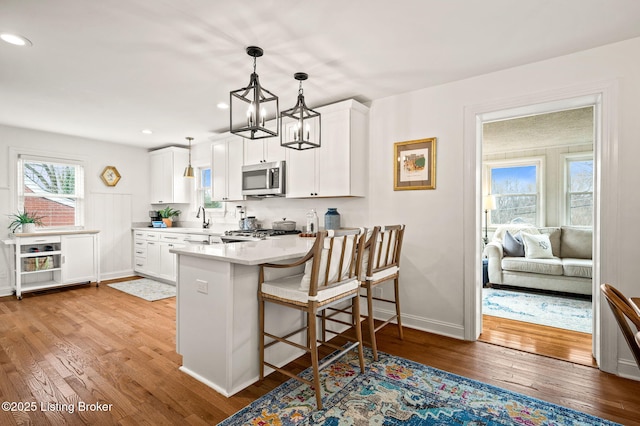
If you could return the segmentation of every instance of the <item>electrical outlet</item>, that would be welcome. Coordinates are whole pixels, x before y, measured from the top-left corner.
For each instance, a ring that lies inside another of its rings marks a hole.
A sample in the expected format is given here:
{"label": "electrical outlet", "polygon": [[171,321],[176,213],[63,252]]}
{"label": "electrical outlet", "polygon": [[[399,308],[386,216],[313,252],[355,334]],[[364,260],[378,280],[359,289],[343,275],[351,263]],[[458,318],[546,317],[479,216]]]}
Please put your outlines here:
{"label": "electrical outlet", "polygon": [[204,294],[208,294],[208,282],[206,281],[201,280],[197,279],[196,281],[197,285],[197,291]]}

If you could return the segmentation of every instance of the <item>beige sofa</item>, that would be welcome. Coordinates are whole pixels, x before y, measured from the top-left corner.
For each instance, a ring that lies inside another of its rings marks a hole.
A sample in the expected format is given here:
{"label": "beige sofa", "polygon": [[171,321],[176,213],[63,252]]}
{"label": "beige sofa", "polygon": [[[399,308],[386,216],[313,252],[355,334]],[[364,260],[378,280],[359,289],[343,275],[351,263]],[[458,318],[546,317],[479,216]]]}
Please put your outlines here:
{"label": "beige sofa", "polygon": [[[497,229],[492,240],[484,249],[484,255],[488,260],[489,283],[494,284],[588,295],[592,295],[592,229],[581,227],[551,227],[541,228],[519,225],[505,225]],[[524,243],[524,253],[518,253],[518,242],[516,236]],[[551,250],[546,247],[550,242]]]}

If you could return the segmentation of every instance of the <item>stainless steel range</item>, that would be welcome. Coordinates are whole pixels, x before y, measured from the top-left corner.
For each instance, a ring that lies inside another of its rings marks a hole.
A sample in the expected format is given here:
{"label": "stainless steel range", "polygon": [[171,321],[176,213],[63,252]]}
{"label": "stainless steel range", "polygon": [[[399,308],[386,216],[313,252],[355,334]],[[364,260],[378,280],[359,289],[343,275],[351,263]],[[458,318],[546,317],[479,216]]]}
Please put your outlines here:
{"label": "stainless steel range", "polygon": [[301,232],[298,230],[287,231],[283,230],[263,229],[258,229],[253,231],[247,231],[239,230],[225,231],[225,236],[224,240],[229,243],[231,239],[236,239],[239,241],[253,241],[267,238],[271,236],[290,235],[297,234]]}

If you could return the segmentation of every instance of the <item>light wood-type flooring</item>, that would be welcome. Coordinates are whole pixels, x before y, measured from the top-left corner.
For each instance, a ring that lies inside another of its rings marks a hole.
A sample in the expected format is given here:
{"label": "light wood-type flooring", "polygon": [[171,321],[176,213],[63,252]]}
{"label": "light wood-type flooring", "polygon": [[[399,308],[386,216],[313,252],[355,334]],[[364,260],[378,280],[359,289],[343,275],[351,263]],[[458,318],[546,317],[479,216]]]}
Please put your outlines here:
{"label": "light wood-type flooring", "polygon": [[[104,283],[99,286],[81,286],[39,294],[26,294],[21,302],[11,297],[0,298],[0,402],[9,402],[11,406],[0,410],[0,425],[27,424],[43,425],[78,424],[103,425],[216,424],[286,380],[284,376],[274,373],[231,398],[226,398],[178,370],[182,359],[175,351],[175,298],[149,302],[112,289]],[[395,327],[389,326],[378,333],[379,350],[457,374],[626,424],[640,424],[640,383],[601,372],[595,368],[486,343],[463,341],[406,328],[403,342],[398,339]],[[308,358],[303,357],[293,363],[298,372],[309,365]],[[529,326],[531,339],[536,340],[538,334]],[[73,414],[61,404],[74,406]],[[24,411],[10,411],[21,404]],[[84,403],[85,411],[77,411]]]}

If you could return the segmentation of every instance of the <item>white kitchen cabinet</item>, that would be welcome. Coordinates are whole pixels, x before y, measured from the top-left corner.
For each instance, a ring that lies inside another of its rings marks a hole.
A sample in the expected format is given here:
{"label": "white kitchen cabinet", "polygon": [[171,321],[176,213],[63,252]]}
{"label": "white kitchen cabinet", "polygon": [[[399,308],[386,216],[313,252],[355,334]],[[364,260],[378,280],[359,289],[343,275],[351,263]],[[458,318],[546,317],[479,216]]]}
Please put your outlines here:
{"label": "white kitchen cabinet", "polygon": [[167,234],[169,235],[162,234],[160,237],[160,260],[159,277],[174,282],[176,281],[176,255],[170,252],[171,249],[183,245],[187,235],[177,234]]}
{"label": "white kitchen cabinet", "polygon": [[176,279],[176,258],[175,254],[168,252],[173,248],[184,244],[188,235],[170,232],[136,230],[134,233],[134,268],[135,272],[148,277],[157,278],[170,282],[175,283]]}
{"label": "white kitchen cabinet", "polygon": [[22,293],[47,289],[73,284],[88,283],[94,281],[99,284],[100,280],[99,261],[99,236],[98,231],[75,231],[73,232],[39,232],[40,235],[28,234],[24,236],[12,234],[10,240],[4,240],[5,244],[10,244],[14,246],[15,270],[14,288],[17,299],[22,299]]}
{"label": "white kitchen cabinet", "polygon": [[147,253],[146,274],[152,276],[159,277],[160,273],[160,241],[147,241]]}
{"label": "white kitchen cabinet", "polygon": [[336,197],[366,196],[367,160],[367,120],[368,108],[354,100],[350,100],[315,109],[321,113],[321,148],[299,151],[291,149],[286,149],[287,198]]}
{"label": "white kitchen cabinet", "polygon": [[234,201],[243,200],[242,191],[242,167],[244,159],[244,145],[243,138],[235,136],[228,136],[213,143],[212,148],[212,201]]}
{"label": "white kitchen cabinet", "polygon": [[267,162],[286,161],[286,149],[280,145],[280,137],[274,137],[256,140],[244,139],[244,165],[251,165]]}
{"label": "white kitchen cabinet", "polygon": [[188,163],[188,149],[177,147],[169,147],[150,152],[150,181],[151,204],[180,203],[190,203],[192,190],[191,188],[193,180],[183,177],[184,170]]}
{"label": "white kitchen cabinet", "polygon": [[65,235],[61,236],[62,248],[62,282],[65,284],[80,282],[92,281],[96,279],[95,272],[99,262],[98,255],[97,240],[92,234],[76,234],[72,235]]}
{"label": "white kitchen cabinet", "polygon": [[[280,144],[280,137],[265,138],[256,140],[244,139],[244,165],[252,165],[267,162],[285,161],[286,157],[286,148],[283,148]],[[275,130],[279,124],[277,120],[270,120],[265,126],[271,130]]]}

